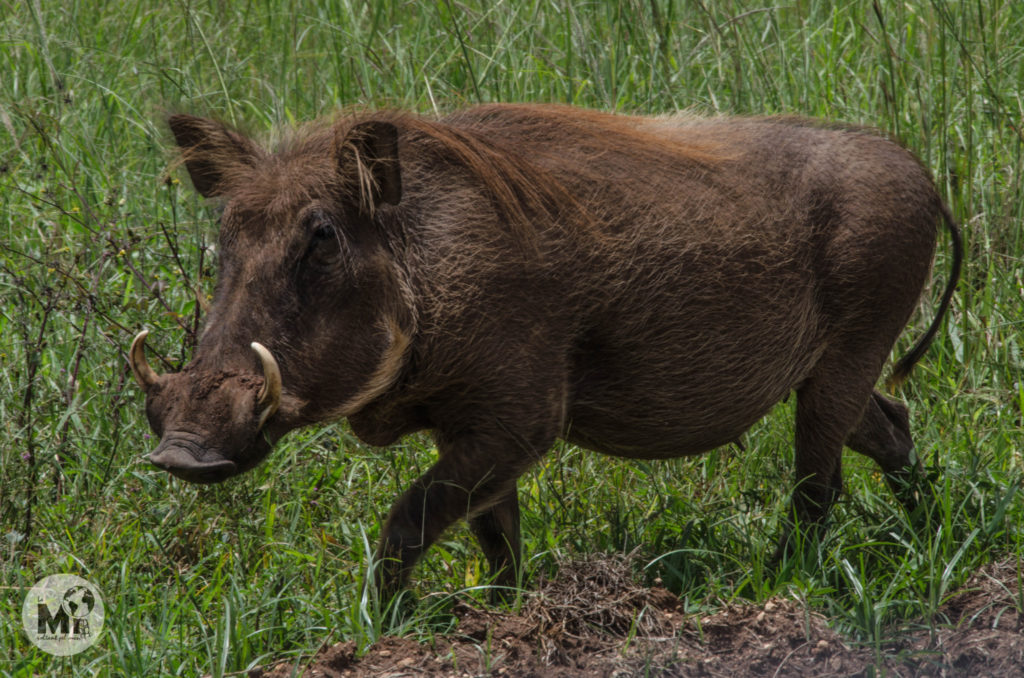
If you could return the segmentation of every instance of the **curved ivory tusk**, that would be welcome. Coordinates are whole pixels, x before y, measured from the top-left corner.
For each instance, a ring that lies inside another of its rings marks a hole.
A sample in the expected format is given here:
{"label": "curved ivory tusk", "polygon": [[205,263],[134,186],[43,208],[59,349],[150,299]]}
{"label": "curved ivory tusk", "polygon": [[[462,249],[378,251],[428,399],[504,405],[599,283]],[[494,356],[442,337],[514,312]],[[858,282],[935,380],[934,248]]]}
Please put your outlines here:
{"label": "curved ivory tusk", "polygon": [[149,390],[157,381],[159,378],[157,374],[148,364],[145,354],[144,346],[145,340],[148,334],[148,330],[144,330],[139,332],[133,341],[129,353],[129,363],[135,378],[137,382],[144,392]]}
{"label": "curved ivory tusk", "polygon": [[260,415],[258,428],[262,429],[267,419],[277,411],[280,404],[282,387],[281,375],[277,362],[269,350],[258,342],[252,342],[251,347],[259,357],[264,375],[264,383],[258,394],[258,407],[262,408]]}

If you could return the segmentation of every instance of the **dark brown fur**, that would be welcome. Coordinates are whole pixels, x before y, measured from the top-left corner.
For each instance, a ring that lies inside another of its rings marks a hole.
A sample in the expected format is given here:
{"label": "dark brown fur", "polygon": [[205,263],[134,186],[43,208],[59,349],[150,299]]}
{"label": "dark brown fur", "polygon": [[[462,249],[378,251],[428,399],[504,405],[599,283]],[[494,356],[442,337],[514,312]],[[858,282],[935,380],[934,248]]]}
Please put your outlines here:
{"label": "dark brown fur", "polygon": [[[955,225],[920,164],[902,148],[865,130],[829,127],[799,119],[630,118],[557,106],[489,106],[472,109],[435,121],[396,112],[354,116],[296,134],[273,154],[213,121],[175,115],[169,121],[197,190],[225,202],[220,239],[221,268],[216,294],[192,364],[180,375],[165,375],[147,394],[149,417],[163,437],[153,462],[192,481],[214,482],[256,464],[288,429],[346,415],[357,435],[373,445],[388,445],[412,430],[433,430],[440,459],[395,502],[380,542],[381,581],[390,591],[401,585],[423,551],[455,520],[467,517],[502,585],[512,583],[520,544],[516,481],[559,437],[604,453],[635,458],[667,458],[700,453],[735,440],[791,390],[797,392],[795,520],[819,525],[841,487],[840,458],[844,444],[876,460],[896,487],[914,467],[906,407],[873,390],[891,349],[913,311],[928,274],[939,220],[945,219],[953,236],[955,263],[938,315],[945,311],[958,274],[961,248]],[[260,375],[251,342],[264,344],[279,362],[284,386],[281,406],[262,432],[255,431],[256,394],[232,378],[202,398],[187,385],[211,374]],[[228,429],[237,441],[204,450],[195,441]],[[904,376],[934,335],[940,317],[898,370]]]}

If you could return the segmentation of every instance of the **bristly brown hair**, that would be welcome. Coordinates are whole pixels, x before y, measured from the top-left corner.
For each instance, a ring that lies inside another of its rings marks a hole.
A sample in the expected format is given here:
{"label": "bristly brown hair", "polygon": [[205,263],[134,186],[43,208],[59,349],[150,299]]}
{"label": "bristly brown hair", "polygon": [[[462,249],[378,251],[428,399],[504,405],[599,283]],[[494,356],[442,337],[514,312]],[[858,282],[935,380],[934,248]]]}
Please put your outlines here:
{"label": "bristly brown hair", "polygon": [[[352,148],[351,129],[371,123],[387,123],[395,126],[399,136],[399,165],[403,164],[402,155],[417,147],[427,148],[450,166],[461,167],[474,179],[480,183],[500,218],[498,222],[506,227],[514,240],[527,249],[532,249],[536,236],[533,226],[538,222],[564,225],[570,221],[579,221],[585,211],[572,194],[551,174],[502,141],[466,128],[397,111],[385,111],[353,116],[334,123],[332,130],[338,148]],[[358,160],[350,166],[355,172],[346,178],[344,189],[364,206],[371,202],[369,195],[376,183],[373,166],[354,155]],[[319,142],[313,136],[300,145]],[[319,136],[323,132],[313,129],[314,136]]]}
{"label": "bristly brown hair", "polygon": [[[322,168],[309,165],[313,158],[324,158],[353,150],[353,134],[356,128],[377,122],[392,125],[398,130],[399,164],[406,165],[407,154],[428,151],[450,166],[462,168],[483,187],[499,217],[498,222],[520,246],[528,250],[535,249],[537,224],[596,235],[587,225],[594,219],[576,191],[565,185],[551,168],[561,169],[566,160],[555,153],[547,154],[536,151],[526,156],[517,140],[524,137],[539,140],[569,133],[582,147],[595,148],[601,153],[622,152],[650,167],[683,163],[703,168],[713,167],[726,157],[719,148],[665,137],[646,127],[651,119],[595,112],[561,106],[483,106],[436,120],[399,111],[351,112],[331,121],[315,122],[289,132],[276,151],[279,158],[302,157],[307,169],[304,182],[289,182],[299,190],[299,183],[314,191],[329,187],[308,180]],[[376,166],[352,152],[355,162],[346,164],[341,177],[336,175],[336,165],[325,167],[323,182],[334,184],[328,188],[355,199],[368,212],[372,212],[371,192],[376,188]]]}

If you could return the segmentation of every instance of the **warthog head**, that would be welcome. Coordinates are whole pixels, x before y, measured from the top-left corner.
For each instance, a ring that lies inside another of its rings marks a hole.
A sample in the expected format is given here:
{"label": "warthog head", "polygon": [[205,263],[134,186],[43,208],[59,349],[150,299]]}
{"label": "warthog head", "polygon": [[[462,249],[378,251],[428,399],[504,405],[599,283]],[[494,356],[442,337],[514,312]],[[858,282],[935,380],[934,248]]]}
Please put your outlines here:
{"label": "warthog head", "polygon": [[384,235],[373,227],[373,217],[383,203],[396,204],[400,197],[395,127],[379,122],[320,130],[279,153],[269,154],[244,137],[213,121],[177,114],[169,122],[192,180],[201,195],[223,200],[219,246],[219,274],[214,298],[191,363],[178,373],[159,375],[148,365],[144,351],[145,331],[138,334],[129,351],[134,377],[145,392],[148,421],[161,440],[148,459],[158,467],[190,482],[213,483],[250,469],[269,453],[274,442],[291,429],[320,420],[348,416],[390,387],[401,370],[413,318],[403,298],[402,274],[392,262]]}

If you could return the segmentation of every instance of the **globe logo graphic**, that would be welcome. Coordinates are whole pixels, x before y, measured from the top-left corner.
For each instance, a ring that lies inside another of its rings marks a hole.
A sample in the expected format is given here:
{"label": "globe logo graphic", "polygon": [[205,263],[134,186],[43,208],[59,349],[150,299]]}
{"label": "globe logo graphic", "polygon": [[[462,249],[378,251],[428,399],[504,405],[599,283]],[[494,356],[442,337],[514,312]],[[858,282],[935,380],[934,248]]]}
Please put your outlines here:
{"label": "globe logo graphic", "polygon": [[86,618],[91,612],[95,604],[94,596],[88,587],[77,585],[69,589],[65,594],[63,598],[62,606],[67,613],[73,618],[80,619]]}
{"label": "globe logo graphic", "polygon": [[56,574],[42,578],[27,592],[22,607],[22,625],[30,641],[41,650],[55,656],[69,656],[84,651],[97,642],[103,630],[105,616],[104,603],[99,589],[87,580],[73,574]]}

